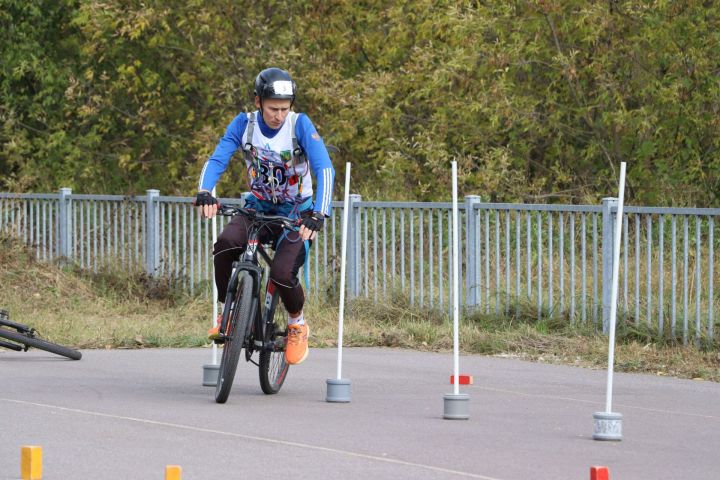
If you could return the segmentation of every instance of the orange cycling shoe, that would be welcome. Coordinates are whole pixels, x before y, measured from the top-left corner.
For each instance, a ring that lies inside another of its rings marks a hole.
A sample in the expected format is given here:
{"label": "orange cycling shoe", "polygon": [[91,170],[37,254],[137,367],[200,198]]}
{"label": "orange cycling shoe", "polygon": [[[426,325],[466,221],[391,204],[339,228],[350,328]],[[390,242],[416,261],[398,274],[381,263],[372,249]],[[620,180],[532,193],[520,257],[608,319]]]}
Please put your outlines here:
{"label": "orange cycling shoe", "polygon": [[211,340],[216,340],[216,339],[220,338],[220,332],[219,332],[222,320],[222,313],[219,313],[216,320],[216,326],[208,330],[208,339]]}
{"label": "orange cycling shoe", "polygon": [[307,358],[309,351],[308,346],[309,328],[307,324],[302,325],[294,324],[290,324],[288,328],[287,345],[285,355],[287,363],[292,365],[301,363]]}

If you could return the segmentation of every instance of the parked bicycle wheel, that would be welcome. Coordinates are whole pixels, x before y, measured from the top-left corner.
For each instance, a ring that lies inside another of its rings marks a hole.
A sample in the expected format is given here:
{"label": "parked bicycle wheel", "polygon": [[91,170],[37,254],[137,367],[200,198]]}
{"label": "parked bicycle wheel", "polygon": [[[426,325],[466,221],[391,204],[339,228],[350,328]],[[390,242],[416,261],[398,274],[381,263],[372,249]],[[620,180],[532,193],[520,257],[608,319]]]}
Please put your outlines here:
{"label": "parked bicycle wheel", "polygon": [[217,403],[225,403],[228,398],[232,385],[243,345],[252,320],[253,312],[253,294],[252,290],[253,280],[247,272],[240,272],[236,294],[233,300],[232,309],[223,349],[216,388],[215,399]]}
{"label": "parked bicycle wheel", "polygon": [[269,321],[263,322],[264,343],[271,346],[261,351],[259,361],[259,378],[262,391],[266,394],[273,394],[278,393],[286,377],[289,367],[285,359],[285,344],[287,337],[287,312],[279,298],[279,294],[272,283],[268,282],[266,298],[266,317]]}
{"label": "parked bicycle wheel", "polygon": [[80,360],[82,357],[82,353],[76,350],[53,343],[30,335],[4,329],[0,329],[0,337],[23,345],[27,347],[31,347],[43,350],[48,352],[66,357],[73,360]]}

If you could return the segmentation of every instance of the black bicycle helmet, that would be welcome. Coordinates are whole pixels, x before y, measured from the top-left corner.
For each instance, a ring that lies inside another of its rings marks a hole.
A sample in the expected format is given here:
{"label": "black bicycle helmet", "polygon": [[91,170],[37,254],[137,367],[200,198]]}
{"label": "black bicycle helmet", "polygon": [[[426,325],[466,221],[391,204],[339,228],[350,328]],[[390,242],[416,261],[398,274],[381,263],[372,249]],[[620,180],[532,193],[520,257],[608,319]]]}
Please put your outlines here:
{"label": "black bicycle helmet", "polygon": [[271,67],[260,72],[256,78],[254,89],[254,94],[262,99],[272,98],[273,99],[285,99],[295,101],[296,85],[290,76],[288,72],[279,68]]}

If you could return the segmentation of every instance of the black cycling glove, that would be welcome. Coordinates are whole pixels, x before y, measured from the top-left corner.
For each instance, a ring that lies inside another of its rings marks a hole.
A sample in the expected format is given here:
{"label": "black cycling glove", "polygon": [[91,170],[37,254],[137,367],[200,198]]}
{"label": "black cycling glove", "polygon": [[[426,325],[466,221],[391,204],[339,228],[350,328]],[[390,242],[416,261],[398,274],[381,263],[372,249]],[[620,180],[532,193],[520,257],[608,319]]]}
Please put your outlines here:
{"label": "black cycling glove", "polygon": [[308,229],[314,232],[318,232],[322,230],[324,223],[325,218],[323,214],[319,212],[313,212],[301,218],[300,225],[304,226]]}
{"label": "black cycling glove", "polygon": [[211,195],[211,193],[206,191],[202,191],[197,193],[196,198],[194,202],[195,206],[219,205],[219,201]]}

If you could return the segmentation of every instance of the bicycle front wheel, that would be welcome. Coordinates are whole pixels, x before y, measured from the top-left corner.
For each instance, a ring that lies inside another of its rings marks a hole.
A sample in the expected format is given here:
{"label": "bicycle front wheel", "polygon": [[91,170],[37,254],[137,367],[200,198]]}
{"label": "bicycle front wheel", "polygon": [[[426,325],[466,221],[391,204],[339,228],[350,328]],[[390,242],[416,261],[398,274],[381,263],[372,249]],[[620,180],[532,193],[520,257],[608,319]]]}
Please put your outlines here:
{"label": "bicycle front wheel", "polygon": [[80,360],[82,357],[82,353],[76,350],[60,345],[38,338],[17,332],[4,329],[0,329],[0,337],[26,346],[35,348],[66,357],[73,360]]}
{"label": "bicycle front wheel", "polygon": [[227,332],[227,337],[224,343],[215,395],[216,403],[225,403],[228,398],[233,382],[241,352],[252,318],[252,294],[253,280],[247,272],[243,271],[239,273],[237,292],[234,299]]}
{"label": "bicycle front wheel", "polygon": [[285,348],[287,336],[287,312],[279,298],[279,294],[272,282],[268,280],[267,296],[269,300],[269,306],[266,311],[266,318],[263,324],[263,349],[260,354],[259,363],[259,378],[262,391],[266,394],[274,394],[280,391],[289,369],[285,357]]}

